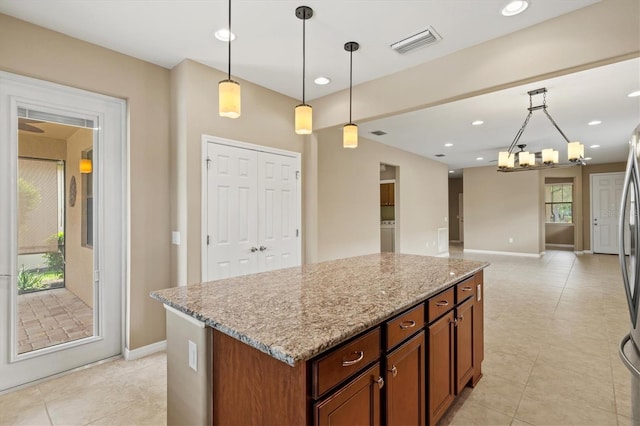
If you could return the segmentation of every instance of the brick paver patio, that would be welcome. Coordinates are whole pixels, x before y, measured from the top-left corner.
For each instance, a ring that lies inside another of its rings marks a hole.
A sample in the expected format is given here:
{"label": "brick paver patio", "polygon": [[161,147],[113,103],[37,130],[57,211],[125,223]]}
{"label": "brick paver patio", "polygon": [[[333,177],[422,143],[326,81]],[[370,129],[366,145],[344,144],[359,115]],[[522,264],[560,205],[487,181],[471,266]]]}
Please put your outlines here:
{"label": "brick paver patio", "polygon": [[91,336],[93,335],[93,310],[80,299],[68,290],[62,288],[18,295],[18,353],[23,353]]}

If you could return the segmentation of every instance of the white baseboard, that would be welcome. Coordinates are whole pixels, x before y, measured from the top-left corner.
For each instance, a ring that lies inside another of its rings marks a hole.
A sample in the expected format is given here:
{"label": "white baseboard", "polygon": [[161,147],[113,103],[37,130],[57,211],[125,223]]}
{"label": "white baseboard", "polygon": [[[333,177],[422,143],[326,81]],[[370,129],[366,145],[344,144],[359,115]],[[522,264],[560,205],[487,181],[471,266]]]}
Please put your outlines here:
{"label": "white baseboard", "polygon": [[591,250],[584,250],[583,253],[586,254],[593,254],[593,251]]}
{"label": "white baseboard", "polygon": [[167,347],[166,339],[143,347],[131,350],[127,348],[124,349],[124,356],[125,360],[134,360],[140,358],[159,352],[165,351]]}
{"label": "white baseboard", "polygon": [[574,245],[572,244],[562,244],[546,243],[545,246],[551,248],[574,248]]}
{"label": "white baseboard", "polygon": [[436,255],[436,257],[449,257],[450,255],[451,254],[447,251],[448,252],[444,252]]}
{"label": "white baseboard", "polygon": [[509,252],[501,251],[480,250],[474,249],[468,249],[464,248],[462,252],[469,253],[476,253],[496,255],[516,256],[521,257],[526,257],[539,258],[545,254],[544,252],[538,253],[539,254],[533,253]]}

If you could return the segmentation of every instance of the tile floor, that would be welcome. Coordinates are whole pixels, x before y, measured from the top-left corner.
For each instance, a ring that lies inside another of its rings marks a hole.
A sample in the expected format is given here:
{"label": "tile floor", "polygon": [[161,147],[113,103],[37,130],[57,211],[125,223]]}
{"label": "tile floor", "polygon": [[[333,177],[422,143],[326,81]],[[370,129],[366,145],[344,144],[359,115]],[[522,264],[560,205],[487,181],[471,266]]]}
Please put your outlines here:
{"label": "tile floor", "polygon": [[93,335],[93,310],[74,294],[63,288],[23,294],[18,296],[18,353],[23,353],[66,342],[88,337]]}
{"label": "tile floor", "polygon": [[[467,254],[463,257],[489,260],[492,264],[485,272],[485,360],[483,366],[484,377],[474,389],[467,388],[441,421],[441,425],[630,425],[630,376],[618,357],[617,344],[626,332],[628,319],[616,256],[600,255],[575,256],[572,252],[550,252],[541,259]],[[108,425],[164,425],[166,416],[166,358],[163,353],[133,361],[117,360],[0,396],[0,424],[59,425],[103,424]],[[452,256],[463,256],[460,251],[452,250]]]}

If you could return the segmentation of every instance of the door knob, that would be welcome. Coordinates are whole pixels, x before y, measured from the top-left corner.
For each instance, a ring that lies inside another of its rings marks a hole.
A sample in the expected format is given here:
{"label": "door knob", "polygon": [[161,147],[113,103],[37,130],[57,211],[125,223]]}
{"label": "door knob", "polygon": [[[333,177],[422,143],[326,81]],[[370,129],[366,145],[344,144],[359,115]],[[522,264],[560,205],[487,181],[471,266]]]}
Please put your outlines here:
{"label": "door knob", "polygon": [[250,250],[252,253],[258,251],[258,248],[254,247],[251,247]]}
{"label": "door knob", "polygon": [[259,248],[260,251],[264,251],[267,250],[267,247],[261,245]]}

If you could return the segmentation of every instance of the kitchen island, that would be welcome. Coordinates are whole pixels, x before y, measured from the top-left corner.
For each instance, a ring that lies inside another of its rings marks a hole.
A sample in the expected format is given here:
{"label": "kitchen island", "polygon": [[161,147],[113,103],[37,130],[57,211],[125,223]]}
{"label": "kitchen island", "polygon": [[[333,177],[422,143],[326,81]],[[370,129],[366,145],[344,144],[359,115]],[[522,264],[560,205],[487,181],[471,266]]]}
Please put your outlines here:
{"label": "kitchen island", "polygon": [[482,270],[488,263],[454,259],[387,253],[382,253],[314,264],[153,292],[152,297],[164,303],[167,311],[168,424],[275,424],[380,423],[383,418],[387,424],[413,422],[434,424],[465,385],[475,383],[481,378],[483,310]]}

